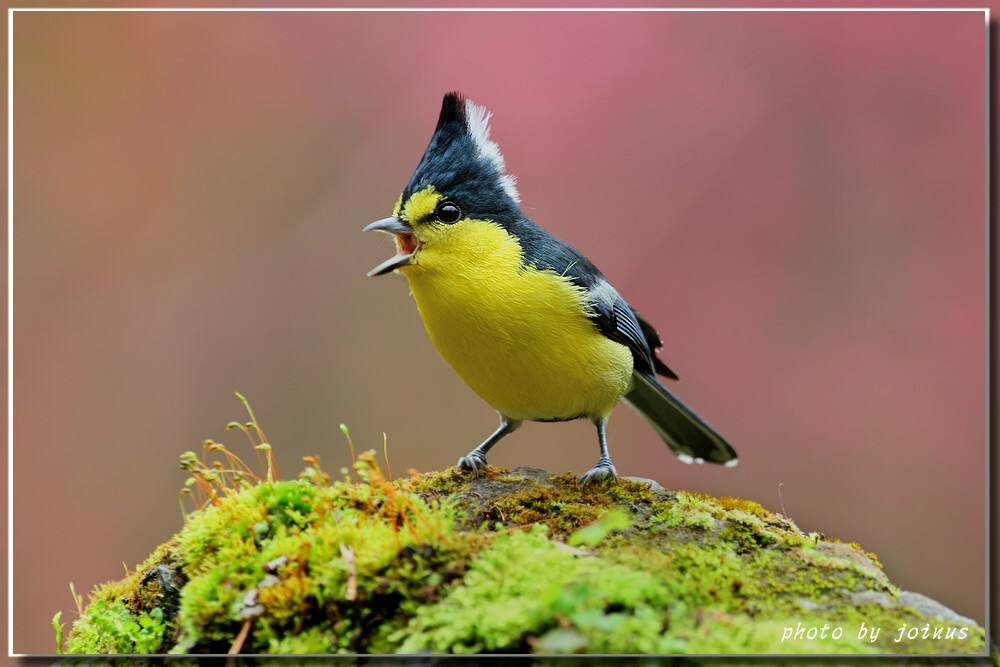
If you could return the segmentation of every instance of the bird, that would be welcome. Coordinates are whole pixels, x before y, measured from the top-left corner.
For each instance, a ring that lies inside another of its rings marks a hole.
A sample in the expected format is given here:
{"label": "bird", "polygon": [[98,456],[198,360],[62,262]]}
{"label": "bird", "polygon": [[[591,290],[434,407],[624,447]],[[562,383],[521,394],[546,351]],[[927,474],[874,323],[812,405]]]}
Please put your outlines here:
{"label": "bird", "polygon": [[367,273],[370,277],[396,273],[405,277],[430,340],[441,355],[473,391],[499,413],[499,427],[456,463],[460,469],[478,477],[486,472],[488,451],[526,422],[555,422],[589,419],[596,427],[600,459],[580,480],[584,485],[619,477],[609,451],[606,426],[612,410],[622,399],[641,415],[682,462],[735,465],[738,459],[733,446],[657,379],[678,380],[678,375],[657,356],[663,342],[655,328],[639,315],[585,255],[543,229],[523,212],[515,177],[509,173],[497,143],[491,139],[491,112],[456,91],[444,95],[436,126],[426,150],[388,216],[367,225],[364,229],[391,235],[397,252]]}

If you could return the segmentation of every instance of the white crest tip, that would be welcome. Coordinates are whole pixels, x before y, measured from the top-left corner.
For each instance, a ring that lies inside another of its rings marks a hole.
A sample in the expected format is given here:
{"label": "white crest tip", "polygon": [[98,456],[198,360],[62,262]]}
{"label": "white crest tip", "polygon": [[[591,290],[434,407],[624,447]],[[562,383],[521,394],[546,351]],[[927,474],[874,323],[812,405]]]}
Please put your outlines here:
{"label": "white crest tip", "polygon": [[499,174],[498,183],[508,196],[516,202],[520,203],[520,196],[516,186],[516,180],[514,176],[506,173],[505,161],[498,145],[490,139],[490,129],[489,122],[492,115],[484,106],[475,104],[471,99],[465,99],[465,113],[467,130],[476,147],[478,157],[489,162]]}

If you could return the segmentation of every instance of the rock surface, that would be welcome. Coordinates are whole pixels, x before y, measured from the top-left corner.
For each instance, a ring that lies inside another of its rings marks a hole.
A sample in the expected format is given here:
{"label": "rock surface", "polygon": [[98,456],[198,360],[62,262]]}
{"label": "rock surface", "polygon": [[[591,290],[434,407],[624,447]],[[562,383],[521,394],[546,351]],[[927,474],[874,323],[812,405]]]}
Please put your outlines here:
{"label": "rock surface", "polygon": [[894,587],[875,556],[858,547],[800,531],[790,520],[749,501],[667,490],[650,480],[624,479],[617,483],[582,488],[573,475],[553,475],[537,468],[489,469],[487,477],[473,480],[454,469],[387,482],[370,453],[358,457],[351,478],[333,483],[316,465],[296,480],[232,485],[187,519],[183,529],[126,578],[97,588],[63,645],[70,653],[331,653],[335,652],[496,653],[884,653],[975,655],[987,651],[983,628],[932,600]]}

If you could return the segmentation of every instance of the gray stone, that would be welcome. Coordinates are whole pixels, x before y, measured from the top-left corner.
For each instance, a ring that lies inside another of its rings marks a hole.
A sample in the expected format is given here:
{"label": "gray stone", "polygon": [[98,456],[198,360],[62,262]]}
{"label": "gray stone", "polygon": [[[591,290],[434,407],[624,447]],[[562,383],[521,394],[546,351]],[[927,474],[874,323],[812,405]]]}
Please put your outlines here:
{"label": "gray stone", "polygon": [[970,627],[976,627],[976,621],[961,615],[938,602],[924,595],[915,592],[903,591],[898,595],[897,602],[900,606],[912,608],[922,614],[937,617],[959,625],[966,625]]}

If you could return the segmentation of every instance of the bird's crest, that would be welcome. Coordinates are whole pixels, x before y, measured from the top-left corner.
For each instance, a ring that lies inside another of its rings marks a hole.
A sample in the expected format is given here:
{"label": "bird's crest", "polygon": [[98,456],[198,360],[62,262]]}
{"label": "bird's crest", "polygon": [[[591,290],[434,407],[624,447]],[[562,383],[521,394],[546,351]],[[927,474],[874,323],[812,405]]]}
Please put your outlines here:
{"label": "bird's crest", "polygon": [[490,137],[489,121],[492,113],[456,92],[450,92],[444,96],[436,129],[421,160],[404,192],[403,201],[407,200],[412,193],[429,186],[450,196],[460,197],[466,193],[478,200],[495,197],[508,198],[516,205],[520,200],[514,177],[506,172],[505,162],[497,144]]}

